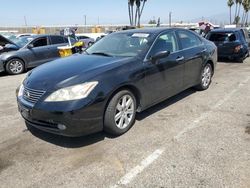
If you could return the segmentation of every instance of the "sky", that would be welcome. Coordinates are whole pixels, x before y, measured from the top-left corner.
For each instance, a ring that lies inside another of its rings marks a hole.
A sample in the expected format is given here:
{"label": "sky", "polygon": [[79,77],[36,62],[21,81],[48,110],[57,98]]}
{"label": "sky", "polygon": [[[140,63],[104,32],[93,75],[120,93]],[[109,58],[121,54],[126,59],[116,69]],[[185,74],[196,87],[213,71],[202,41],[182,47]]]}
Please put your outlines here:
{"label": "sky", "polygon": [[[87,19],[87,24],[129,24],[128,13],[127,0],[51,0],[2,0],[0,10],[1,13],[0,26],[25,26],[25,17],[28,25],[32,26],[51,25],[66,25],[70,24],[72,25],[79,24],[83,25],[85,14]],[[142,23],[148,23],[150,19],[156,19],[161,18],[161,22],[168,23],[168,18],[169,12],[172,12],[173,21],[180,21],[191,22],[195,20],[202,19],[202,17],[208,18],[212,18],[216,21],[222,19],[220,15],[227,15],[229,9],[228,8],[225,0],[211,0],[207,1],[203,0],[190,0],[192,1],[184,0],[148,0],[142,16]]]}

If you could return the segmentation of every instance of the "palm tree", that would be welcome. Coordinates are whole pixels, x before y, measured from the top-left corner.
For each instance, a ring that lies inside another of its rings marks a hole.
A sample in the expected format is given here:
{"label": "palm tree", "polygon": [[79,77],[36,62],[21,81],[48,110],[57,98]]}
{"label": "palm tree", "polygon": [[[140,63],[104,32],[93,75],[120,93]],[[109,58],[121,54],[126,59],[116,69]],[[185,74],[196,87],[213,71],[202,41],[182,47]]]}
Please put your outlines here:
{"label": "palm tree", "polygon": [[128,9],[129,13],[130,25],[133,26],[134,26],[134,8],[135,0],[128,0]]}
{"label": "palm tree", "polygon": [[243,26],[244,25],[247,12],[247,9],[249,0],[243,0],[242,4],[243,8],[242,18],[241,25]]}
{"label": "palm tree", "polygon": [[235,12],[235,16],[234,23],[237,24],[238,24],[238,23],[240,19],[239,15],[242,2],[242,0],[235,0],[236,7]]}
{"label": "palm tree", "polygon": [[[145,6],[145,2],[146,4],[147,0],[138,0],[136,1],[140,1],[140,3],[138,2],[139,7],[138,5],[137,9],[138,7],[138,21],[137,26],[140,27],[140,23],[141,17]],[[142,7],[141,4],[141,2],[142,3]],[[141,6],[141,9],[140,7]]]}
{"label": "palm tree", "polygon": [[242,3],[244,10],[244,17],[242,19],[242,26],[247,26],[248,24],[247,25],[248,19],[248,18],[250,7],[250,0],[243,0],[243,3]]}
{"label": "palm tree", "polygon": [[[142,13],[144,9],[145,3],[148,1],[146,0],[128,0],[128,7],[130,23],[131,26],[136,26],[140,27],[140,21]],[[134,12],[134,5],[136,5],[135,10],[135,15]]]}
{"label": "palm tree", "polygon": [[242,2],[242,0],[238,0],[238,3],[239,5],[237,17],[240,18],[240,13]]}
{"label": "palm tree", "polygon": [[228,0],[227,4],[230,10],[230,24],[232,24],[232,7],[234,4],[234,0]]}

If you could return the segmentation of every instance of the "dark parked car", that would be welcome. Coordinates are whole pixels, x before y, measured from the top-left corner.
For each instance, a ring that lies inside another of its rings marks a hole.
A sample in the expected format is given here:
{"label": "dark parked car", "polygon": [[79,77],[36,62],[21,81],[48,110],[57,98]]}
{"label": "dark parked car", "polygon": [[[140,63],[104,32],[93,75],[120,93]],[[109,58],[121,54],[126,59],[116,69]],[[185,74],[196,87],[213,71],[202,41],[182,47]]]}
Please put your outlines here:
{"label": "dark parked car", "polygon": [[136,112],[140,112],[188,88],[193,87],[199,90],[206,90],[210,85],[216,64],[217,56],[217,49],[215,45],[191,31],[183,29],[169,29],[160,28],[156,29],[141,29],[124,31],[110,34],[88,48],[84,54],[77,54],[70,57],[57,60],[38,67],[30,72],[22,84],[17,91],[17,98],[19,109],[28,126],[32,126],[45,131],[68,136],[78,136],[92,133],[104,130],[115,135],[120,135],[128,131],[135,121]]}
{"label": "dark parked car", "polygon": [[229,58],[227,59],[243,62],[244,59],[249,56],[249,38],[247,34],[244,29],[237,28],[235,29],[217,29],[210,31],[206,37],[206,39],[207,39],[215,43],[218,48],[218,57],[221,58]]}
{"label": "dark parked car", "polygon": [[57,47],[60,46],[67,45],[67,38],[62,36],[52,35],[34,35],[32,36],[27,36],[11,38],[11,40],[4,37],[0,37],[0,43],[2,47],[2,50],[0,50],[0,72],[6,71],[10,74],[20,74],[28,68],[35,67],[49,61],[56,60],[54,59],[59,58],[59,53]]}

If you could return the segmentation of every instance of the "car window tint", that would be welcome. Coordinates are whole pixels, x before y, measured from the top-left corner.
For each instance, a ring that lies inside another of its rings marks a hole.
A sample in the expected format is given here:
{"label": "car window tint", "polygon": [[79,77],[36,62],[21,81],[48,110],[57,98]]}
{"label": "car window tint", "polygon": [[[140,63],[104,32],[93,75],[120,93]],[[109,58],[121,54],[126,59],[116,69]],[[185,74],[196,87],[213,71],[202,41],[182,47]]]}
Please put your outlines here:
{"label": "car window tint", "polygon": [[154,55],[159,52],[164,51],[168,51],[172,53],[172,52],[176,52],[178,49],[176,38],[173,32],[169,32],[169,33],[162,34],[162,35],[158,37],[158,38],[155,42],[149,54],[149,58],[150,57]]}
{"label": "car window tint", "polygon": [[84,36],[76,36],[80,39],[88,39],[90,37]]}
{"label": "car window tint", "polygon": [[45,37],[43,38],[37,39],[37,40],[33,42],[33,46],[36,47],[46,46],[48,43],[47,42],[47,38]]}
{"label": "car window tint", "polygon": [[236,39],[236,35],[233,33],[228,33],[224,32],[226,33],[210,33],[208,37],[206,38],[209,40],[215,42],[220,42],[231,41],[235,41]]}
{"label": "car window tint", "polygon": [[51,40],[51,43],[54,44],[60,44],[65,43],[65,41],[63,37],[61,36],[50,36]]}
{"label": "car window tint", "polygon": [[184,31],[179,31],[178,34],[181,44],[183,50],[184,49],[195,47],[198,46],[202,44],[201,40],[194,34],[190,32]]}

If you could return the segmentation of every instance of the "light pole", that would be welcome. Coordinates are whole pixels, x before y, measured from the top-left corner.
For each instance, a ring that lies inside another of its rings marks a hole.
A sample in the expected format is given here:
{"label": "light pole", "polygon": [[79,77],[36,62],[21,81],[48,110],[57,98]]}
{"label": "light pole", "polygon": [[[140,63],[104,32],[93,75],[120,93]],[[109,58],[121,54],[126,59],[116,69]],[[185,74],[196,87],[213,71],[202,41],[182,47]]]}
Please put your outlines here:
{"label": "light pole", "polygon": [[86,30],[87,28],[86,29],[87,21],[87,15],[84,15],[84,22],[85,28],[85,32],[86,34]]}
{"label": "light pole", "polygon": [[24,21],[25,25],[26,33],[28,32],[27,29],[27,20],[25,15],[24,17]]}

